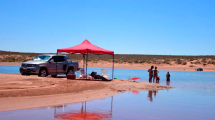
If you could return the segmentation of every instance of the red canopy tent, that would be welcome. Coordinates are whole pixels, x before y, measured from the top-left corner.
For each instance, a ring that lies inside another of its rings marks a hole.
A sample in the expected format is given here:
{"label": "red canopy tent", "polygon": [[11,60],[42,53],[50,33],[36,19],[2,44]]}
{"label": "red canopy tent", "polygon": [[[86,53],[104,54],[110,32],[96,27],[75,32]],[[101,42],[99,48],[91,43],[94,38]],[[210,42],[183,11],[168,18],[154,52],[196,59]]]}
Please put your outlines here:
{"label": "red canopy tent", "polygon": [[114,51],[107,50],[92,44],[86,39],[87,40],[84,40],[81,44],[71,47],[67,48],[57,49],[57,53],[61,52],[74,53],[80,53],[85,55],[85,54],[87,55],[86,66],[86,75],[87,73],[87,67],[88,53],[101,54],[109,54],[113,56],[113,60],[112,75],[112,79],[113,79],[114,63]]}

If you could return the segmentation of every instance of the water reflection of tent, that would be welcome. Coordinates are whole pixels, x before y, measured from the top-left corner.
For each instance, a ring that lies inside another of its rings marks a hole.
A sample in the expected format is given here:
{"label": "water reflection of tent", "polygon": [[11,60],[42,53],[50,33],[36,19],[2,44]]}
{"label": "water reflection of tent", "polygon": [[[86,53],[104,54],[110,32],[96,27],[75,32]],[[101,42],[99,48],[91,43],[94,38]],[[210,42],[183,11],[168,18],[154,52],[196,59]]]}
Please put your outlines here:
{"label": "water reflection of tent", "polygon": [[132,93],[137,94],[139,94],[139,92],[135,90],[133,90]]}
{"label": "water reflection of tent", "polygon": [[112,111],[113,99],[113,95],[111,98],[111,111],[87,111],[86,108],[86,101],[85,104],[85,108],[82,101],[82,104],[81,111],[77,110],[73,110],[69,112],[58,114],[57,115],[56,111],[55,109],[55,113],[54,117],[60,119],[67,120],[80,119],[89,120],[96,119],[94,120],[104,119],[111,118],[112,116]]}

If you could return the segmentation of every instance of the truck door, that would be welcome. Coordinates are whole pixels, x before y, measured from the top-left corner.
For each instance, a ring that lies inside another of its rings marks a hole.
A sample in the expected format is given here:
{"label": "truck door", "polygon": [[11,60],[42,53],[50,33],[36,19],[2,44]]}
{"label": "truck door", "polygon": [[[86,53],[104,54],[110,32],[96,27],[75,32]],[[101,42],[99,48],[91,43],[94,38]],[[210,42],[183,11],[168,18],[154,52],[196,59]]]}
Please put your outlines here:
{"label": "truck door", "polygon": [[48,68],[48,72],[51,74],[56,73],[56,65],[57,59],[54,55],[50,60],[51,61],[53,62],[49,62]]}
{"label": "truck door", "polygon": [[64,56],[56,56],[58,60],[57,63],[57,69],[58,73],[65,73],[64,67],[65,63],[66,65],[65,58]]}

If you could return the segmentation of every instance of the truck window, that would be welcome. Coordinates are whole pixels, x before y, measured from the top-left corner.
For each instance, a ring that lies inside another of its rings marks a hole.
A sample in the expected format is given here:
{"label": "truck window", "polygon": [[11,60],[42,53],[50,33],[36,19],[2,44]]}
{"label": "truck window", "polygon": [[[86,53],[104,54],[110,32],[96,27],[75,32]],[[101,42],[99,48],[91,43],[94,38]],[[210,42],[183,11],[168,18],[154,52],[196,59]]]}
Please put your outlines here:
{"label": "truck window", "polygon": [[68,62],[72,62],[72,61],[68,56],[67,60]]}
{"label": "truck window", "polygon": [[64,56],[53,56],[52,59],[54,59],[54,62],[64,62],[65,61]]}

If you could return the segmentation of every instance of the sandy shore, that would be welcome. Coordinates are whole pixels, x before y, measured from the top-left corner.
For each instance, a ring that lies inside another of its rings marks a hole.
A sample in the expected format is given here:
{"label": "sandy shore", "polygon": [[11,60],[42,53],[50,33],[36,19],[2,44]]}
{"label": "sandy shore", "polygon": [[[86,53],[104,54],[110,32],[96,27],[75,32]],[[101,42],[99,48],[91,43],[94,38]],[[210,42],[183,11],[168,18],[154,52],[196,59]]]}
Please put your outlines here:
{"label": "sandy shore", "polygon": [[[115,68],[120,69],[141,69],[146,70],[150,68],[150,66],[157,66],[158,68],[158,70],[176,71],[195,71],[196,68],[204,68],[202,69],[206,72],[215,72],[215,66],[213,65],[205,65],[207,66],[199,65],[192,65],[195,67],[190,67],[191,64],[183,65],[172,65],[162,64],[158,65],[152,64],[134,64],[122,63],[124,64],[115,63],[114,66]],[[101,62],[95,63],[89,62],[88,65],[89,68],[112,68],[112,63],[105,62]],[[18,62],[17,62],[0,62],[0,65],[13,65],[17,66],[22,64]],[[81,67],[83,66],[82,62],[79,62],[79,66]]]}
{"label": "sandy shore", "polygon": [[120,80],[106,81],[96,81],[74,80],[68,80],[65,78],[56,78],[46,77],[46,78],[30,75],[32,76],[25,76],[14,74],[6,74],[0,73],[0,112],[3,111],[13,110],[24,109],[39,107],[46,107],[65,104],[86,101],[90,100],[103,98],[127,91],[138,90],[151,90],[153,91],[173,88],[174,87],[160,85],[155,83],[151,83],[136,81]]}

